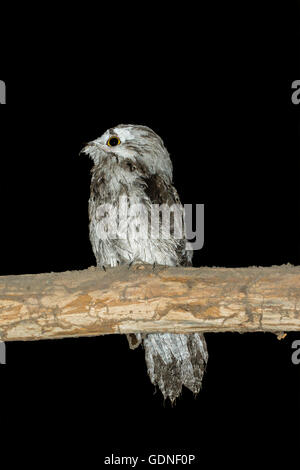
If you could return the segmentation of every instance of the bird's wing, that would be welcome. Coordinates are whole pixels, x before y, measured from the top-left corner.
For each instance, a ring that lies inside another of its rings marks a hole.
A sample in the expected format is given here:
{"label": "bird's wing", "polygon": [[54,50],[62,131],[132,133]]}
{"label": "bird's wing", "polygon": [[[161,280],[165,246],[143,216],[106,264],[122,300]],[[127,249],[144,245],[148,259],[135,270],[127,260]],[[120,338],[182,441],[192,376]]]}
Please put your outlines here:
{"label": "bird's wing", "polygon": [[[180,198],[176,189],[171,182],[166,181],[163,177],[157,174],[152,174],[143,179],[146,184],[145,193],[149,198],[152,204],[166,204],[170,206],[176,204],[182,213],[182,222],[184,227],[184,209],[180,200]],[[192,261],[193,251],[189,250],[186,250],[186,238],[184,233],[183,238],[178,240],[177,252],[178,260],[178,265],[185,266],[192,266]],[[171,234],[174,230],[174,218],[171,218]]]}

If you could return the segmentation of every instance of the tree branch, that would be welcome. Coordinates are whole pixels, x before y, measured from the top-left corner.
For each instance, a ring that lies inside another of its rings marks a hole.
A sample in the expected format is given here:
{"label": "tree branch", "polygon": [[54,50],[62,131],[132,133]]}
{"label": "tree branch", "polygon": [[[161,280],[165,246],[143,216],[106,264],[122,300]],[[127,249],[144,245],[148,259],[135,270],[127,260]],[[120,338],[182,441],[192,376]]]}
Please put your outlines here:
{"label": "tree branch", "polygon": [[135,265],[130,268],[123,266],[105,271],[95,268],[72,272],[0,277],[0,337],[1,341],[34,340],[120,333],[149,332],[170,332],[177,333],[234,331],[243,333],[257,331],[271,332],[300,331],[300,267],[287,266],[264,268],[167,268],[161,266],[154,268],[148,265]]}

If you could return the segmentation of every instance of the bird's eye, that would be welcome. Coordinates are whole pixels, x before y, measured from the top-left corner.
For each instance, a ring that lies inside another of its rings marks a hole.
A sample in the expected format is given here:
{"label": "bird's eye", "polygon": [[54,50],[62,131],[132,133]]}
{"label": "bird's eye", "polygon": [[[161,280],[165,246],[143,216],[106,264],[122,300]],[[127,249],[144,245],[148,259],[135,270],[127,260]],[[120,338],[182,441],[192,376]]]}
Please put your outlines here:
{"label": "bird's eye", "polygon": [[115,136],[112,137],[111,136],[107,142],[107,145],[110,146],[116,146],[120,144],[121,142],[119,138]]}

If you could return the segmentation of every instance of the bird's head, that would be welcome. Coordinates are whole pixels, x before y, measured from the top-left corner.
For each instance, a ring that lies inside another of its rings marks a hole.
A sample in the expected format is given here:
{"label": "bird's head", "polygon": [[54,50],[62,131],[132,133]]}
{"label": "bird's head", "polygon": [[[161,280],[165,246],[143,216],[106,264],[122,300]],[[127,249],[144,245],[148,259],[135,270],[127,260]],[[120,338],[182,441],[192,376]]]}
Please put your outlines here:
{"label": "bird's head", "polygon": [[90,142],[83,148],[82,152],[90,156],[93,160],[95,165],[101,165],[102,161],[108,158],[115,158],[118,163],[124,159],[131,160],[146,166],[149,173],[153,174],[157,173],[163,175],[172,181],[172,164],[167,150],[161,138],[152,130],[146,126],[136,125],[126,125],[122,124],[110,129],[109,129],[100,137]]}

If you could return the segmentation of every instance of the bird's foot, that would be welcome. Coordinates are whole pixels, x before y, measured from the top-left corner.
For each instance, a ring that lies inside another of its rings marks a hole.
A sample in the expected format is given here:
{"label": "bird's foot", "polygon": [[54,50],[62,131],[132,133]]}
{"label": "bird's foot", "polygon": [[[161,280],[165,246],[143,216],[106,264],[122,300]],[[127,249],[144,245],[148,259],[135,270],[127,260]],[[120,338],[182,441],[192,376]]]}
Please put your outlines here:
{"label": "bird's foot", "polygon": [[145,269],[146,266],[150,266],[148,265],[150,264],[139,261],[134,261],[134,260],[129,263],[128,268],[129,269],[136,271],[137,270],[141,270]]}

